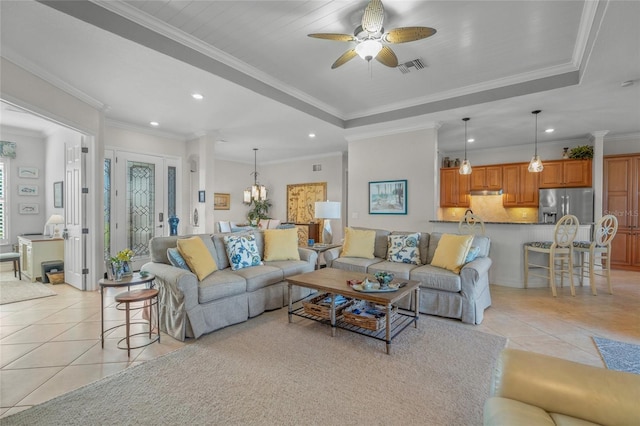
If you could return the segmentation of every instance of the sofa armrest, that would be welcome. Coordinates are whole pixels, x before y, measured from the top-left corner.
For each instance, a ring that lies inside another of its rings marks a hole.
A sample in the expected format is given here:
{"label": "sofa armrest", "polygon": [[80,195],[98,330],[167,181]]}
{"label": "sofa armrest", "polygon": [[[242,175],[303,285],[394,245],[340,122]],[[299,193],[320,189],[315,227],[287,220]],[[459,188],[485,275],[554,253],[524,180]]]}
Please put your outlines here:
{"label": "sofa armrest", "polygon": [[464,265],[460,272],[461,281],[471,283],[475,283],[479,281],[484,275],[488,275],[489,270],[492,264],[492,260],[487,257],[480,257]]}
{"label": "sofa armrest", "polygon": [[342,247],[334,247],[334,248],[324,251],[323,254],[326,264],[327,267],[332,267],[332,265],[333,261],[339,257],[342,249]]}
{"label": "sofa armrest", "polygon": [[300,260],[305,261],[315,266],[317,262],[317,259],[318,255],[315,251],[301,247],[299,247],[298,250],[300,256]]}
{"label": "sofa armrest", "polygon": [[159,290],[166,293],[169,299],[164,299],[170,302],[174,306],[179,306],[183,301],[186,310],[198,305],[198,280],[195,274],[187,270],[160,263],[151,262],[144,265],[141,269],[155,275],[156,276],[155,283]]}
{"label": "sofa armrest", "polygon": [[[495,370],[492,385],[492,395],[522,402],[542,409],[548,412],[558,413],[600,424],[635,424],[640,418],[640,409],[637,404],[640,399],[640,375],[615,371],[530,352],[506,348],[501,354]],[[488,420],[485,415],[485,424],[492,424]]]}

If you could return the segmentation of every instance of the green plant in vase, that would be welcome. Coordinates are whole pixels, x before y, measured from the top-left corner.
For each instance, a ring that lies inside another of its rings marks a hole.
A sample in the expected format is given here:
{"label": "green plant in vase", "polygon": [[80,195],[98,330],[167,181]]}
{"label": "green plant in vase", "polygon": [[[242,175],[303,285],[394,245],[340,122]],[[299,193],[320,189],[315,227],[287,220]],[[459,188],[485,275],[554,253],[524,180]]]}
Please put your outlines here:
{"label": "green plant in vase", "polygon": [[569,158],[574,159],[593,159],[593,146],[587,145],[578,146],[570,150],[569,154]]}
{"label": "green plant in vase", "polygon": [[267,199],[263,200],[252,199],[250,206],[251,208],[248,213],[247,217],[251,225],[256,225],[260,219],[269,219],[268,211],[271,206],[271,202]]}

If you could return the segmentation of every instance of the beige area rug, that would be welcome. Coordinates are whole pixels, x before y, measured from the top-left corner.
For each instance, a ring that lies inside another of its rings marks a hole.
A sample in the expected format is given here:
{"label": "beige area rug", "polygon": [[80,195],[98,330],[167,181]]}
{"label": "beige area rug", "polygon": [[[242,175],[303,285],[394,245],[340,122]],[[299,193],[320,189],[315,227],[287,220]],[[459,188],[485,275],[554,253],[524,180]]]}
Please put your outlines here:
{"label": "beige area rug", "polygon": [[1,420],[2,425],[141,425],[193,425],[478,425],[482,424],[482,407],[489,394],[492,371],[500,351],[505,347],[506,338],[479,332],[455,322],[421,316],[418,329],[408,328],[394,341],[392,355],[386,355],[382,342],[339,329],[333,339],[328,326],[297,317],[292,324],[288,324],[286,309],[281,309],[205,336],[170,354],[131,368]]}
{"label": "beige area rug", "polygon": [[49,286],[37,282],[33,283],[25,281],[13,280],[6,280],[3,278],[0,282],[0,305],[18,302],[28,300],[57,295]]}

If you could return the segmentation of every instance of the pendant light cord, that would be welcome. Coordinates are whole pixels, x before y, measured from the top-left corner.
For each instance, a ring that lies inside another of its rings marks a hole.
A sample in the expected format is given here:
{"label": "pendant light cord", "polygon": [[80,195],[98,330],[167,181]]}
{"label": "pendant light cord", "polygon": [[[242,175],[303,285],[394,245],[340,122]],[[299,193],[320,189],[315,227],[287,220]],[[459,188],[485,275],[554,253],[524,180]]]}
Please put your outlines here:
{"label": "pendant light cord", "polygon": [[536,110],[531,112],[535,115],[535,132],[534,136],[535,144],[535,149],[534,156],[538,157],[537,156],[537,136],[538,118],[538,114],[542,111],[540,110]]}
{"label": "pendant light cord", "polygon": [[464,148],[464,160],[467,160],[467,145],[468,141],[467,136],[467,122],[468,122],[470,118],[466,117],[468,118],[463,118],[463,120],[465,123],[465,129]]}

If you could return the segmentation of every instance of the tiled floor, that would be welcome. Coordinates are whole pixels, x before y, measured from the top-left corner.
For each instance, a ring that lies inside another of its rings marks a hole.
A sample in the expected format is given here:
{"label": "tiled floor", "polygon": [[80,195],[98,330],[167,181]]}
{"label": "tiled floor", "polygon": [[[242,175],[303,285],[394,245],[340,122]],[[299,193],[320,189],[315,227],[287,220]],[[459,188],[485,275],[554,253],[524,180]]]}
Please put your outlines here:
{"label": "tiled floor", "polygon": [[[129,360],[125,351],[116,348],[117,340],[123,336],[123,328],[116,329],[107,336],[104,350],[100,344],[100,297],[98,292],[81,292],[68,285],[55,285],[56,296],[0,306],[0,416],[5,416],[27,408],[126,368],[174,350],[184,345],[163,334],[161,343],[133,351]],[[640,344],[640,273],[614,271],[614,296],[607,294],[604,283],[598,282],[599,296],[592,296],[588,287],[577,288],[576,297],[570,297],[568,288],[559,289],[559,297],[553,298],[548,288],[522,290],[492,286],[493,305],[485,313],[485,320],[480,326],[467,326],[484,332],[506,336],[509,340],[509,346],[556,356],[592,365],[604,366],[590,337],[599,336]],[[105,314],[106,327],[121,323],[124,314],[114,309],[113,298],[120,289],[112,289]],[[0,281],[13,279],[12,273],[0,273]]]}

